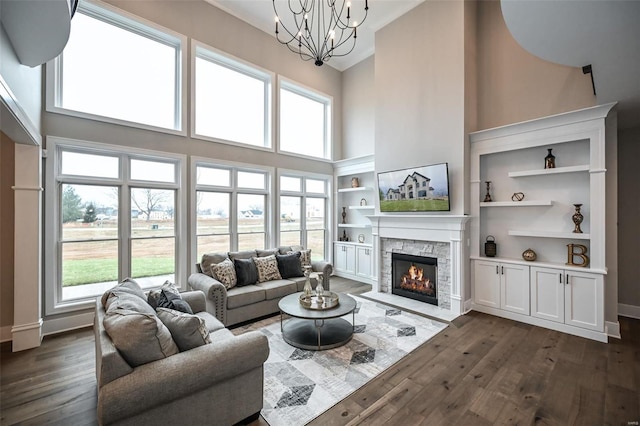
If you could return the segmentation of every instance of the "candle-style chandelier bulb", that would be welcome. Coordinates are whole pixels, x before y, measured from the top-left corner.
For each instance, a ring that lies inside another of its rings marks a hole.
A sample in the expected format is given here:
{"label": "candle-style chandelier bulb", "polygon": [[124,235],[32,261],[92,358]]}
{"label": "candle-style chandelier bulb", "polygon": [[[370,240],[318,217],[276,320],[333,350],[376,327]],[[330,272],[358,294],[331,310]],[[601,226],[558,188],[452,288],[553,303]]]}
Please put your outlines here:
{"label": "candle-style chandelier bulb", "polygon": [[275,16],[275,32],[276,38],[280,43],[285,45],[304,60],[314,60],[315,65],[320,66],[334,57],[346,56],[354,49],[357,37],[357,28],[363,24],[368,14],[368,0],[365,0],[363,16],[361,20],[351,21],[351,3],[344,0],[287,0],[289,12],[291,16],[278,13],[276,0],[272,0]]}

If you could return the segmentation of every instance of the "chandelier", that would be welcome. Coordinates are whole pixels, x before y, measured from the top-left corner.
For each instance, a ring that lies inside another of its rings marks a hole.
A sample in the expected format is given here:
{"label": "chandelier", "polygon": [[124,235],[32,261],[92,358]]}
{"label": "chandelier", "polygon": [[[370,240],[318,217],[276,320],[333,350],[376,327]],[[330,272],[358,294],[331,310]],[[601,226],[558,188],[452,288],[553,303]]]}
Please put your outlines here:
{"label": "chandelier", "polygon": [[293,52],[299,55],[305,61],[314,60],[315,65],[320,66],[334,57],[346,56],[354,49],[357,36],[357,28],[362,25],[368,14],[368,0],[365,0],[364,17],[359,21],[351,20],[351,3],[344,0],[287,0],[289,11],[293,15],[284,22],[276,7],[276,0],[272,0],[275,14],[275,30],[276,38],[280,43],[285,45]]}

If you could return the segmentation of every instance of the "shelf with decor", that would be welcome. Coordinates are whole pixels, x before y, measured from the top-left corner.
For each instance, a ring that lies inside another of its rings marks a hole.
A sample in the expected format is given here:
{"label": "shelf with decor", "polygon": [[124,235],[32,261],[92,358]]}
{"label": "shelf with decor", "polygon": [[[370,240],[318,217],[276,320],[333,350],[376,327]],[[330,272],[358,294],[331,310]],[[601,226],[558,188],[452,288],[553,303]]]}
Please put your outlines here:
{"label": "shelf with decor", "polygon": [[546,206],[551,206],[554,202],[551,200],[542,200],[538,201],[520,201],[488,202],[481,202],[480,205],[481,208],[486,207],[523,207]]}
{"label": "shelf with decor", "polygon": [[591,166],[587,165],[582,165],[561,167],[544,169],[536,169],[532,170],[520,171],[509,172],[508,176],[512,178],[535,176],[549,175],[569,173],[589,172]]}
{"label": "shelf with decor", "polygon": [[334,173],[335,195],[334,199],[335,217],[335,236],[333,246],[334,265],[341,265],[335,268],[336,275],[373,284],[377,279],[373,262],[375,261],[371,223],[367,217],[375,212],[376,206],[376,187],[373,155],[334,162]]}
{"label": "shelf with decor", "polygon": [[[613,214],[606,198],[607,181],[616,177],[607,172],[605,157],[608,137],[615,137],[614,114],[610,114],[614,104],[600,106],[477,132],[470,134],[470,242],[472,309],[601,341],[608,341],[603,316],[607,275],[606,248],[607,215]],[[545,317],[544,313],[552,306],[565,306],[553,316]],[[591,302],[575,306],[583,298]]]}

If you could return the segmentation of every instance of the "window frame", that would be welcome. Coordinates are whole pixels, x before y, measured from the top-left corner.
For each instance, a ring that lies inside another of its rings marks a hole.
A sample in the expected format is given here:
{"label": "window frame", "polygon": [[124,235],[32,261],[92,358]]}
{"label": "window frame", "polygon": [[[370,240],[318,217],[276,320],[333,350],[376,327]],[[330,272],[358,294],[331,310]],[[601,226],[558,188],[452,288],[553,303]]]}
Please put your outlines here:
{"label": "window frame", "polygon": [[174,128],[168,128],[76,110],[66,108],[62,106],[61,102],[63,94],[62,79],[62,68],[64,57],[63,53],[46,64],[46,111],[59,114],[154,131],[182,136],[186,136],[187,111],[185,95],[187,91],[187,37],[177,32],[170,30],[150,21],[132,14],[108,4],[95,0],[84,0],[78,4],[77,12],[84,14],[119,28],[175,48],[175,75]]}
{"label": "window frame", "polygon": [[[294,170],[282,169],[278,169],[277,177],[278,191],[278,201],[281,196],[301,197],[301,220],[300,227],[301,239],[300,244],[304,247],[308,249],[307,232],[320,230],[318,229],[308,229],[306,217],[307,203],[307,198],[321,198],[325,200],[325,205],[324,248],[323,259],[329,259],[330,249],[332,222],[332,218],[333,204],[330,195],[332,190],[333,176],[321,174],[302,172]],[[301,179],[301,191],[284,191],[280,189],[280,180],[283,176],[297,178]],[[307,191],[306,179],[325,181],[325,193],[311,192]],[[282,245],[280,239],[281,234],[280,219],[282,213],[279,201],[277,204],[277,213],[275,222],[277,239],[277,246]]]}
{"label": "window frame", "polygon": [[[175,219],[174,231],[175,245],[175,277],[176,285],[186,291],[187,257],[186,251],[178,248],[186,246],[187,235],[186,212],[187,202],[186,198],[187,190],[183,187],[187,181],[186,156],[180,154],[160,153],[143,149],[51,136],[46,136],[47,154],[45,162],[45,184],[44,208],[47,213],[44,218],[44,272],[42,281],[44,298],[45,315],[51,315],[76,311],[90,308],[94,305],[96,296],[89,296],[85,299],[62,300],[62,229],[59,190],[62,184],[110,185],[120,187],[118,205],[119,210],[117,235],[118,245],[118,282],[131,274],[131,242],[134,238],[131,234],[131,215],[122,213],[130,210],[131,188],[142,188],[170,189],[175,191],[174,215]],[[65,151],[119,157],[119,176],[115,178],[99,178],[61,174],[62,158],[61,151]],[[175,163],[175,183],[157,182],[130,179],[129,159],[139,159]]]}
{"label": "window frame", "polygon": [[[318,161],[332,162],[333,160],[333,97],[317,90],[279,75],[277,93],[278,100],[277,111],[277,152],[282,154],[311,159]],[[324,136],[323,157],[308,155],[286,150],[282,148],[280,139],[282,123],[282,113],[280,101],[282,89],[315,101],[324,105]]]}
{"label": "window frame", "polygon": [[[263,218],[265,226],[265,249],[273,246],[274,239],[273,208],[274,199],[273,194],[275,175],[275,169],[271,167],[239,163],[202,157],[192,156],[190,163],[191,177],[190,181],[191,241],[191,264],[192,272],[195,272],[195,265],[200,262],[198,255],[197,204],[197,191],[227,193],[231,194],[229,218],[230,251],[236,251],[238,247],[238,211],[237,194],[265,195],[265,209]],[[197,172],[198,166],[231,170],[230,186],[221,186],[201,184],[197,184]],[[237,175],[240,172],[265,173],[265,189],[260,189],[237,187]]]}
{"label": "window frame", "polygon": [[[194,39],[191,39],[190,62],[191,70],[190,79],[191,83],[190,100],[190,137],[196,139],[265,151],[274,152],[275,128],[274,124],[275,98],[275,73]],[[228,69],[256,79],[261,80],[265,83],[264,96],[265,115],[264,120],[264,145],[260,146],[196,133],[196,62],[197,58],[204,59]]]}

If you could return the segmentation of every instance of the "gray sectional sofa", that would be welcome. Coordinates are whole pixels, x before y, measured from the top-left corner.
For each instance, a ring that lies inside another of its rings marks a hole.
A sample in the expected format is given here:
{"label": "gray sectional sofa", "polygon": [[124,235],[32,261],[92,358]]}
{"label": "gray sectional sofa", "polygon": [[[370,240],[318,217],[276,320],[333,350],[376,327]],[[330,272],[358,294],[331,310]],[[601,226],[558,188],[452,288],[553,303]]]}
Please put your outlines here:
{"label": "gray sectional sofa", "polygon": [[[160,328],[151,332],[149,326],[155,330],[155,317],[142,305],[142,314],[135,312],[131,302],[136,295],[124,294],[120,308],[105,302],[105,297],[96,299],[94,325],[96,356],[96,372],[98,395],[97,418],[100,425],[153,425],[162,424],[201,425],[208,424],[231,425],[244,420],[257,419],[263,404],[264,363],[269,355],[268,340],[261,333],[251,332],[235,336],[214,317],[206,312],[205,296],[199,290],[179,294],[195,314],[178,317],[182,325],[185,320],[197,320],[200,328],[195,334],[209,335],[200,346],[185,350],[180,344],[181,339],[171,327],[169,340],[173,339],[178,347],[167,353],[166,341],[159,343]],[[122,326],[120,338],[113,329],[113,315]],[[164,353],[151,362],[148,353],[160,350]],[[172,309],[157,309],[157,318],[170,311],[176,315]],[[139,321],[146,324],[141,331],[137,325]],[[123,293],[132,293],[127,288]],[[209,333],[201,329],[204,325]],[[190,339],[195,336],[182,336]]]}
{"label": "gray sectional sofa", "polygon": [[227,259],[234,261],[237,267],[239,262],[255,258],[261,258],[274,255],[280,256],[297,252],[306,253],[307,257],[306,261],[310,264],[312,273],[310,277],[313,288],[316,288],[318,275],[322,273],[323,281],[323,288],[329,291],[332,265],[325,261],[310,261],[309,251],[299,246],[283,246],[276,249],[220,253],[211,253],[203,255],[201,263],[196,265],[197,271],[188,278],[188,286],[193,290],[201,290],[206,296],[206,307],[208,312],[212,314],[226,326],[229,326],[275,313],[279,311],[278,303],[281,298],[293,293],[302,291],[305,281],[303,275],[233,286],[231,288],[212,276],[211,266],[219,264]]}

